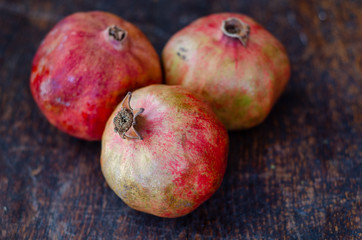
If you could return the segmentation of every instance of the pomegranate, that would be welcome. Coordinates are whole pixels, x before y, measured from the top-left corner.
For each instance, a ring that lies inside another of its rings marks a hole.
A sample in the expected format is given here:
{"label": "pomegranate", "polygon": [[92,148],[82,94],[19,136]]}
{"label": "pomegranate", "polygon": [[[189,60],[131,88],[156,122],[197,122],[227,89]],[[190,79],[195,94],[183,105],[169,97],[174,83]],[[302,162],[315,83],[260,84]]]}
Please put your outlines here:
{"label": "pomegranate", "polygon": [[167,84],[180,84],[202,95],[210,104],[216,114],[229,130],[244,129],[255,126],[263,121],[270,112],[272,107],[284,89],[290,76],[290,64],[285,50],[282,44],[265,29],[252,19],[244,15],[233,13],[220,13],[198,19],[178,32],[169,40],[164,49],[162,56]]}
{"label": "pomegranate", "polygon": [[62,20],[50,31],[41,44],[35,56],[33,61],[30,85],[34,99],[49,122],[70,135],[87,140],[100,140],[107,120],[114,109],[128,91],[162,81],[162,74],[158,55],[150,43],[140,30],[130,23],[110,13],[95,11],[96,12],[76,13]]}
{"label": "pomegranate", "polygon": [[227,131],[210,107],[205,102],[188,90],[180,86],[153,85],[136,90],[130,94],[118,105],[106,124],[102,139],[101,166],[103,174],[109,186],[125,203],[134,209],[162,217],[178,217],[188,214],[209,198],[221,184],[227,163],[228,141]]}

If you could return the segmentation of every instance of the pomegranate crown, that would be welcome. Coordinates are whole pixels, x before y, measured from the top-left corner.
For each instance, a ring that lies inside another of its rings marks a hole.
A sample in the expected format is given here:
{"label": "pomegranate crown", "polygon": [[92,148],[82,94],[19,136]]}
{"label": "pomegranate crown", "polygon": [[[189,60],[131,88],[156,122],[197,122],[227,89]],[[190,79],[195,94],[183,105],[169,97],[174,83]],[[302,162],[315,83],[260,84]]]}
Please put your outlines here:
{"label": "pomegranate crown", "polygon": [[240,41],[243,45],[245,48],[247,46],[247,42],[249,38],[250,30],[250,26],[246,23],[237,18],[232,17],[227,19],[222,22],[222,26],[221,29],[224,34],[225,35],[232,38],[236,38],[240,40]]}
{"label": "pomegranate crown", "polygon": [[130,102],[132,96],[132,92],[128,92],[124,99],[122,100],[121,105],[121,109],[116,115],[113,120],[114,126],[115,124],[114,131],[117,133],[124,139],[137,139],[142,140],[142,138],[139,133],[138,133],[134,127],[136,124],[136,117],[144,111],[144,109],[143,108],[137,109],[132,109]]}

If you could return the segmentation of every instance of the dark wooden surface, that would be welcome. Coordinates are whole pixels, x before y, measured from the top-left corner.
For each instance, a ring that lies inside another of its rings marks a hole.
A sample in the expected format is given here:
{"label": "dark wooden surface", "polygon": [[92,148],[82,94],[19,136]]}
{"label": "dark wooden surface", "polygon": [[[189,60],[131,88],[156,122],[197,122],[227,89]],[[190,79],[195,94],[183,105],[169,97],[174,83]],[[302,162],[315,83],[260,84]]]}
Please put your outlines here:
{"label": "dark wooden surface", "polygon": [[[361,225],[362,89],[362,4],[360,0],[314,1],[261,0],[253,1],[192,0],[172,1],[165,0],[143,1],[86,1],[74,0],[40,1],[0,0],[0,221],[0,239],[109,239],[113,238],[132,239],[220,239],[362,239]],[[68,136],[51,126],[41,114],[30,94],[29,79],[32,58],[41,40],[57,21],[74,11],[85,11],[95,9],[113,12],[139,26],[149,38],[159,53],[169,37],[179,29],[199,17],[213,12],[234,11],[248,14],[266,27],[285,45],[292,63],[292,75],[288,87],[265,122],[259,126],[247,131],[230,132],[231,143],[228,167],[222,186],[212,198],[188,216],[176,219],[163,219],[135,211],[127,207],[107,186],[100,170],[100,142],[84,142]]]}

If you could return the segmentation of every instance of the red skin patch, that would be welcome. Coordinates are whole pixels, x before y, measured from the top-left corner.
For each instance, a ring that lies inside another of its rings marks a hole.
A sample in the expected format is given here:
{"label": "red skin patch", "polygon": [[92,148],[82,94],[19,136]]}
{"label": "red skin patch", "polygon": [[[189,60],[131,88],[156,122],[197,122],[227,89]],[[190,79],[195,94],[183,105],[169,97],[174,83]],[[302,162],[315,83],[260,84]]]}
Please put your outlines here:
{"label": "red skin patch", "polygon": [[[180,84],[201,95],[209,102],[216,114],[229,130],[244,129],[252,127],[260,123],[264,120],[283,91],[290,77],[290,63],[286,52],[282,44],[264,28],[252,19],[244,15],[233,13],[219,13],[198,19],[179,31],[169,40],[164,49],[162,55],[165,72],[166,83],[171,85]],[[223,21],[235,17],[250,26],[250,32],[246,47],[238,39],[225,36],[221,29]]]}
{"label": "red skin patch", "polygon": [[[70,15],[61,21],[50,31],[41,44],[33,60],[30,84],[32,94],[39,107],[49,121],[63,131],[73,136],[88,140],[100,140],[108,117],[127,92],[151,84],[162,82],[162,74],[158,56],[151,44],[138,28],[126,21],[112,14],[101,12],[89,12]],[[121,44],[107,35],[107,28],[115,25],[127,31],[127,37]]]}
{"label": "red skin patch", "polygon": [[107,123],[102,139],[101,165],[103,174],[108,184],[113,190],[126,204],[138,210],[162,217],[178,217],[188,214],[209,198],[220,186],[226,167],[229,142],[227,131],[208,105],[189,91],[179,86],[153,85],[133,91],[131,103],[132,109],[144,108],[144,112],[137,117],[135,127],[144,140],[124,140],[114,130],[113,119],[120,109],[119,105],[115,110]]}

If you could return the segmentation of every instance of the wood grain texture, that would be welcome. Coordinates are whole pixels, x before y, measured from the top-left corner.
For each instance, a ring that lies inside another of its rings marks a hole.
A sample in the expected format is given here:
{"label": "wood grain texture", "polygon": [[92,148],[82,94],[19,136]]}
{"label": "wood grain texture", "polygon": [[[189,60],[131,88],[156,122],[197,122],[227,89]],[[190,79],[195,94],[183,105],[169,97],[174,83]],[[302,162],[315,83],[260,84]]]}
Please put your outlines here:
{"label": "wood grain texture", "polygon": [[[0,0],[0,219],[0,239],[109,239],[113,238],[132,239],[362,239],[361,216],[362,103],[362,41],[362,2],[357,0],[317,1],[258,0],[254,1],[191,0],[173,1],[162,0],[144,1],[90,1],[70,0],[40,1]],[[286,90],[264,123],[248,131],[230,132],[231,143],[228,167],[222,186],[213,197],[188,216],[176,219],[163,219],[135,211],[126,206],[107,186],[100,170],[100,142],[84,142],[68,136],[51,126],[41,114],[30,94],[29,81],[31,62],[39,43],[56,22],[65,16],[76,11],[86,11],[95,9],[113,12],[134,23],[142,29],[160,53],[168,38],[179,29],[199,17],[213,12],[232,11],[248,14],[267,28],[285,45],[292,63],[292,77]]]}

